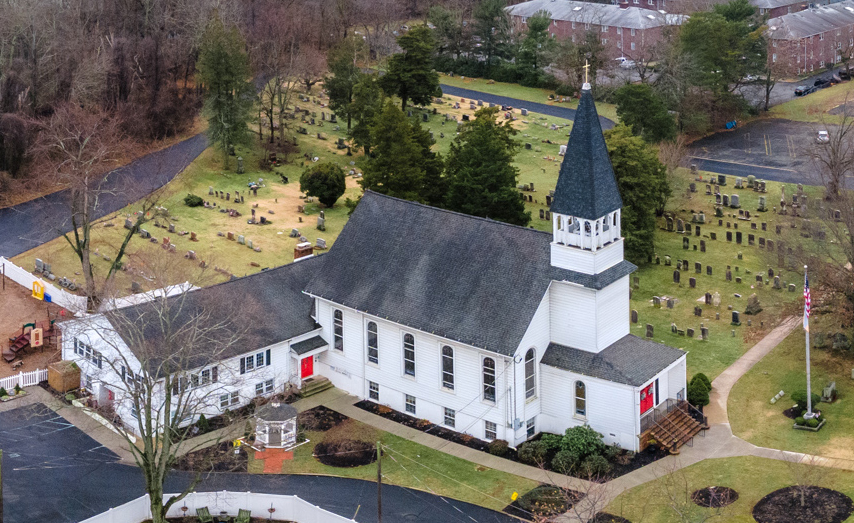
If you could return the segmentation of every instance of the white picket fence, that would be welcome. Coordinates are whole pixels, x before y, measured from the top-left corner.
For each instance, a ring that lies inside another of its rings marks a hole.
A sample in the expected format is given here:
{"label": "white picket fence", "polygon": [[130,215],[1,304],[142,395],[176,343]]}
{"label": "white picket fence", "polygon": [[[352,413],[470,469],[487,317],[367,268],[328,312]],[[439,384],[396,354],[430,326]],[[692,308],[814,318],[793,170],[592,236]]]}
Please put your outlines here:
{"label": "white picket fence", "polygon": [[[355,520],[339,516],[307,502],[296,496],[288,495],[263,494],[248,492],[217,491],[219,492],[195,492],[190,494],[180,502],[172,506],[168,512],[166,517],[180,517],[186,514],[182,508],[187,507],[186,515],[195,516],[197,508],[207,507],[212,515],[218,515],[224,511],[230,516],[236,516],[240,508],[250,510],[253,517],[272,518],[273,521],[295,521],[299,523],[354,523]],[[148,494],[85,520],[79,523],[139,523],[151,517]],[[167,499],[174,494],[165,494],[163,499]],[[274,512],[268,512],[272,508]]]}
{"label": "white picket fence", "polygon": [[4,257],[0,257],[0,273],[3,273],[13,281],[26,288],[31,290],[33,282],[39,281],[45,286],[45,294],[50,296],[50,301],[69,310],[70,312],[75,313],[86,310],[86,298],[75,295],[53,285],[49,282],[32,274],[24,269],[16,265]]}
{"label": "white picket fence", "polygon": [[8,391],[13,390],[17,384],[21,387],[34,386],[41,382],[48,379],[48,369],[36,369],[38,370],[27,372],[20,372],[16,375],[0,379],[0,386]]}

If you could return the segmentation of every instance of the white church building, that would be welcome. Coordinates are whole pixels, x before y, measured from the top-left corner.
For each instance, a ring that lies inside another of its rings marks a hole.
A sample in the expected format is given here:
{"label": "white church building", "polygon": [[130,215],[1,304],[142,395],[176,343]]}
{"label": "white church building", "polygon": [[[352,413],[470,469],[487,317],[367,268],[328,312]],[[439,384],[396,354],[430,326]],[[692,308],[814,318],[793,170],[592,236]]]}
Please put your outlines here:
{"label": "white church building", "polygon": [[[571,426],[586,424],[603,434],[605,441],[634,451],[645,447],[640,438],[657,408],[684,400],[686,387],[686,353],[630,334],[630,274],[637,268],[625,259],[620,224],[622,202],[590,91],[584,90],[551,205],[552,232],[542,232],[366,192],[330,252],[188,294],[188,310],[205,303],[207,294],[225,288],[235,297],[251,295],[262,310],[252,339],[227,348],[217,362],[205,361],[187,371],[186,386],[211,399],[202,409],[207,417],[248,403],[252,398],[324,378],[345,392],[485,440],[504,439],[514,447],[540,432],[561,433]],[[146,371],[131,336],[104,324],[106,316],[64,322],[63,358],[79,362],[85,387],[101,402],[110,402],[131,429],[138,415],[121,392],[129,376]],[[104,365],[121,355],[122,365]]]}

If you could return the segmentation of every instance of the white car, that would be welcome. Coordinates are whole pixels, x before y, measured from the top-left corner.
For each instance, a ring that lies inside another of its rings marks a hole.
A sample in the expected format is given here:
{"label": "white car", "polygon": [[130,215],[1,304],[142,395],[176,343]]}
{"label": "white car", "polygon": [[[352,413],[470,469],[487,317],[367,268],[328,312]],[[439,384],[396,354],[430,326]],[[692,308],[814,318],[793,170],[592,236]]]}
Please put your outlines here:
{"label": "white car", "polygon": [[627,69],[631,68],[635,66],[635,62],[625,57],[620,57],[615,59],[618,63],[621,68]]}
{"label": "white car", "polygon": [[829,143],[830,140],[829,137],[828,131],[824,130],[820,130],[822,131],[818,131],[816,138],[816,143],[823,144]]}

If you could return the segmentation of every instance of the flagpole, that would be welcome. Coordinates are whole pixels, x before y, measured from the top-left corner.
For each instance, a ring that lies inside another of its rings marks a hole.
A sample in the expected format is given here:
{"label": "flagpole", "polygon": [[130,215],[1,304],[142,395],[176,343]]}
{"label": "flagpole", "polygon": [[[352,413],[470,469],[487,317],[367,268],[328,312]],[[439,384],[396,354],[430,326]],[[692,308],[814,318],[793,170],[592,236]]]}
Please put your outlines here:
{"label": "flagpole", "polygon": [[[807,412],[804,418],[806,419],[810,419],[814,417],[812,409],[811,377],[810,362],[810,354],[809,331],[807,307],[806,301],[804,307],[804,323],[806,347],[806,368],[807,390]],[[804,266],[805,274],[805,289],[808,288],[807,269],[807,265]],[[805,294],[805,300],[810,299],[806,297],[806,291]]]}

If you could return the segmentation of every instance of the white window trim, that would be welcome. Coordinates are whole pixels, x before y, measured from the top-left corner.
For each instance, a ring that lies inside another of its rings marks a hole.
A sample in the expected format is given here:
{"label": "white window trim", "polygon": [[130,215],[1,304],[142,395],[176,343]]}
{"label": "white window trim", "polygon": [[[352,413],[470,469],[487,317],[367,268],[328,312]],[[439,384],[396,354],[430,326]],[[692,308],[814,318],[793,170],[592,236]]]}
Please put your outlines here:
{"label": "white window trim", "polygon": [[[454,394],[456,391],[456,372],[455,368],[456,360],[456,350],[454,346],[443,343],[439,343],[440,359],[440,378],[439,383],[440,389],[446,392]],[[451,376],[453,381],[451,389],[445,385],[444,361],[445,357],[443,351],[445,347],[451,348]]]}
{"label": "white window trim", "polygon": [[[487,420],[484,420],[484,439],[488,441],[492,441],[498,438],[498,423]],[[493,428],[491,430],[488,425],[491,424]],[[490,438],[490,431],[494,435]]]}
{"label": "white window trim", "polygon": [[[447,407],[443,407],[443,425],[450,428],[455,429],[456,427],[456,410]],[[452,423],[448,424],[447,421],[449,417]],[[448,416],[448,412],[450,412],[452,416]]]}
{"label": "white window trim", "polygon": [[[405,394],[404,399],[404,410],[406,414],[411,414],[412,416],[416,416],[417,408],[417,400],[414,396],[409,394]],[[411,404],[412,409],[410,412],[409,408]],[[410,397],[412,401],[410,403]]]}
{"label": "white window trim", "polygon": [[[379,402],[379,383],[368,380],[368,399],[371,401]],[[376,388],[375,394],[376,392],[376,398],[372,397],[372,394],[375,392],[371,389],[374,387]]]}
{"label": "white window trim", "polygon": [[[367,364],[375,367],[379,367],[379,325],[374,321],[368,320],[365,325],[365,331],[366,360]],[[373,323],[376,328],[376,356],[377,362],[371,361],[369,340],[370,336],[369,329],[369,325]]]}
{"label": "white window trim", "polygon": [[[497,402],[497,360],[493,357],[482,355],[481,358],[481,398],[482,402],[491,405],[495,405]],[[489,400],[486,396],[486,368],[485,363],[487,359],[493,361],[492,376],[493,379],[492,390],[493,399]]]}
{"label": "white window trim", "polygon": [[[333,320],[332,326],[333,336],[333,344],[332,348],[340,353],[344,352],[344,335],[343,322],[344,324],[343,312],[342,310],[333,308],[332,312]],[[336,331],[338,321],[336,317],[336,313],[340,313],[341,317],[340,324],[340,335]],[[341,346],[342,347],[338,348],[338,343],[339,337],[341,342]]]}
{"label": "white window trim", "polygon": [[[414,334],[409,332],[401,331],[401,356],[402,366],[401,368],[402,376],[408,379],[415,380],[417,375],[417,360],[416,351],[417,343]],[[411,374],[407,373],[406,366],[407,361],[406,356],[406,336],[408,335],[412,336],[413,340],[412,347],[412,359],[413,373]]]}

